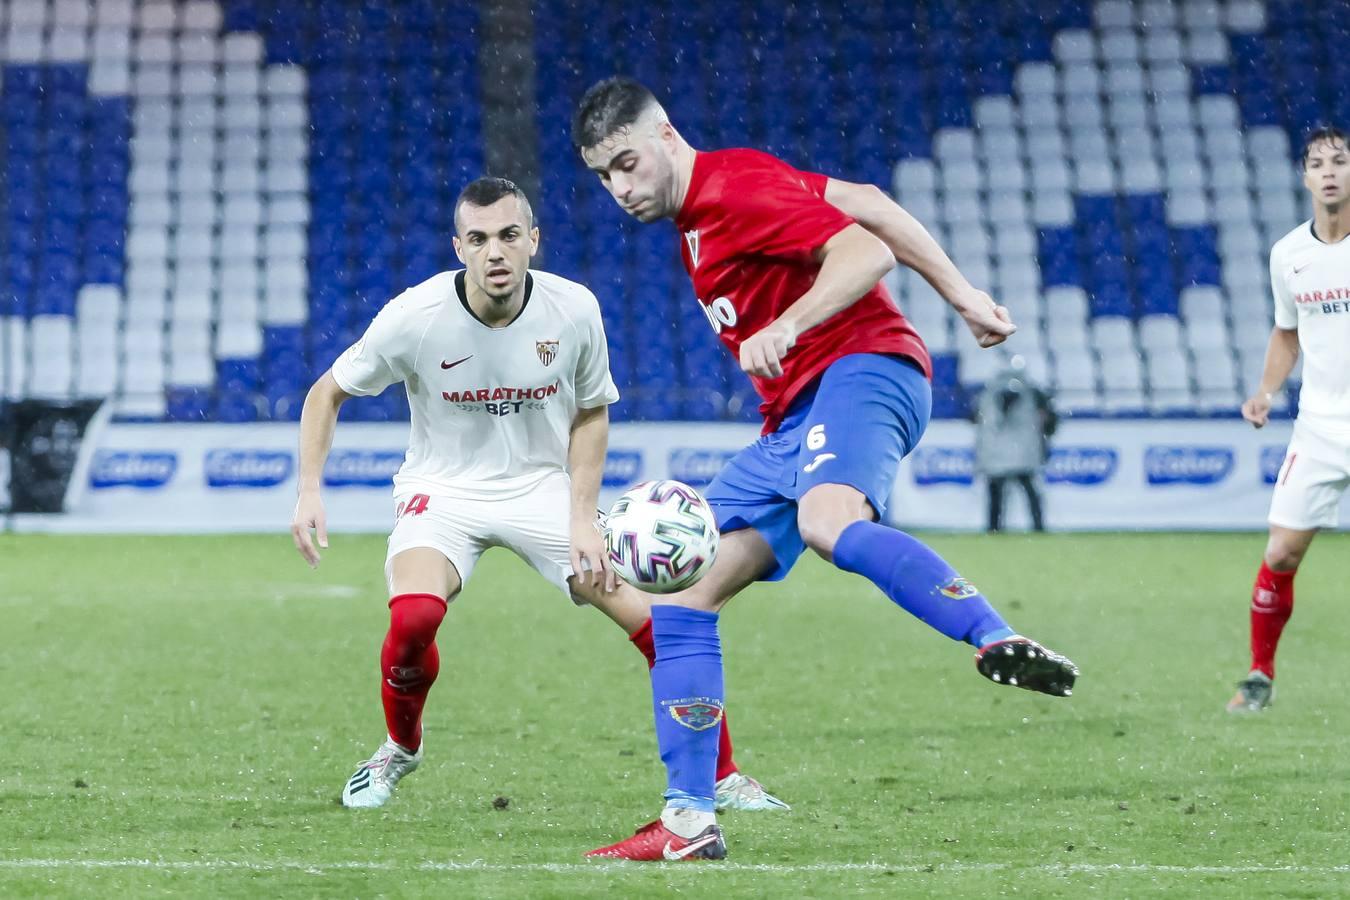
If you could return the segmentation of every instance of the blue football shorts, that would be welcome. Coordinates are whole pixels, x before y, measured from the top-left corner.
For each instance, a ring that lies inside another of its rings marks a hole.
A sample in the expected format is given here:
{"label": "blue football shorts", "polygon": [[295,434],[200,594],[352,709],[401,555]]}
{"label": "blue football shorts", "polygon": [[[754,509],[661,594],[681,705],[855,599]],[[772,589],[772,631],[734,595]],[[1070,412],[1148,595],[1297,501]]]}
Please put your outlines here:
{"label": "blue football shorts", "polygon": [[885,510],[902,458],[916,446],[926,428],[931,410],[931,385],[915,363],[903,357],[874,354],[855,354],[841,357],[794,400],[778,429],[734,455],[707,489],[706,496],[722,533],[748,528],[755,528],[771,546],[777,565],[759,580],[781,580],[806,548],[797,526],[797,500],[817,484],[845,484],[862,492],[880,517]]}

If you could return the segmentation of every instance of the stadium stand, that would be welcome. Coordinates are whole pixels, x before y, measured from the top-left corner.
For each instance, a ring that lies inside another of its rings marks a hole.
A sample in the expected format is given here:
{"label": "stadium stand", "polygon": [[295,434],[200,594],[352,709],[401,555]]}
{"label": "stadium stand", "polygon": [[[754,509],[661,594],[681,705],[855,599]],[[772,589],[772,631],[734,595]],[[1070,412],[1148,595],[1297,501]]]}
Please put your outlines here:
{"label": "stadium stand", "polygon": [[[678,15],[591,0],[542,0],[534,5],[544,266],[589,283],[603,302],[622,401],[616,419],[754,419],[755,401],[691,300],[670,230],[630,223],[576,160],[567,134],[571,107],[588,83],[617,71],[633,73],[669,100],[673,117],[695,146],[759,146],[810,169],[884,185],[937,235],[965,271],[1011,307],[1022,328],[1009,343],[1072,415],[1231,415],[1259,373],[1270,317],[1265,256],[1272,242],[1303,218],[1306,205],[1292,158],[1300,133],[1322,119],[1350,120],[1340,43],[1350,34],[1350,6],[1307,0],[1033,0],[799,5],[691,2]],[[0,275],[0,391],[6,397],[113,396],[123,418],[243,421],[297,418],[304,390],[392,294],[449,265],[453,196],[483,165],[475,5],[467,0],[305,4],[266,0],[11,0],[0,4],[6,153],[3,164],[5,266]],[[982,353],[922,280],[897,271],[890,286],[935,352],[935,415],[964,416],[967,395],[999,365],[1005,352]],[[343,415],[377,421],[407,416],[401,391],[347,405]]]}

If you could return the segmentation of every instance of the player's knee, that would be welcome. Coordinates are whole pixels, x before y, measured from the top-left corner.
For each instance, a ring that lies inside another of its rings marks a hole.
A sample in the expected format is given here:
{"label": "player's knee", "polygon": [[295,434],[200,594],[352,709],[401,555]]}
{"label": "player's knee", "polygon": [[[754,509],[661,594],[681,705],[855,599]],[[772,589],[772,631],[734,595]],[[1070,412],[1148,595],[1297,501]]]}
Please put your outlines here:
{"label": "player's knee", "polygon": [[428,594],[404,594],[393,597],[390,602],[390,639],[395,645],[408,648],[416,653],[434,642],[436,634],[444,618],[447,607],[446,602],[438,597]]}
{"label": "player's knee", "polygon": [[1265,563],[1271,570],[1281,572],[1293,571],[1298,568],[1306,552],[1306,546],[1293,545],[1279,541],[1272,541],[1267,548],[1265,555]]}
{"label": "player's knee", "polygon": [[811,490],[799,501],[797,517],[798,531],[805,545],[827,560],[832,560],[834,547],[844,529],[855,522],[863,520],[870,520],[873,516],[871,507],[864,496],[855,489],[841,485],[821,485]]}
{"label": "player's knee", "polygon": [[839,522],[823,515],[815,515],[799,510],[797,520],[799,533],[805,545],[827,560],[832,559],[833,549],[843,528]]}

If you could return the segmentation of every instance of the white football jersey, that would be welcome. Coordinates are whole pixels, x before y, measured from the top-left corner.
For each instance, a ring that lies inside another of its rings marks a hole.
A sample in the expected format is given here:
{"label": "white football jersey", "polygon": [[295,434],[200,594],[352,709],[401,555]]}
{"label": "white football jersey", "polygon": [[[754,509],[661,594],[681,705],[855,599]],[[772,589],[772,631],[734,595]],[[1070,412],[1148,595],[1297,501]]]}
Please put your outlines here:
{"label": "white football jersey", "polygon": [[546,475],[566,470],[571,426],[578,410],[610,405],[619,398],[609,371],[608,352],[598,302],[586,287],[547,272],[528,272],[524,306],[516,318],[503,327],[488,327],[467,305],[463,270],[438,274],[394,298],[379,312],[362,338],[335,361],[331,373],[340,388],[351,395],[374,395],[400,380],[406,387],[411,413],[411,434],[406,459],[394,480],[396,493],[411,491],[472,498],[510,497],[529,491]]}
{"label": "white football jersey", "polygon": [[1270,267],[1276,327],[1297,330],[1303,365],[1303,377],[1299,406],[1299,418],[1350,435],[1350,237],[1329,245],[1314,234],[1311,220],[1300,225],[1275,243],[1270,255]]}

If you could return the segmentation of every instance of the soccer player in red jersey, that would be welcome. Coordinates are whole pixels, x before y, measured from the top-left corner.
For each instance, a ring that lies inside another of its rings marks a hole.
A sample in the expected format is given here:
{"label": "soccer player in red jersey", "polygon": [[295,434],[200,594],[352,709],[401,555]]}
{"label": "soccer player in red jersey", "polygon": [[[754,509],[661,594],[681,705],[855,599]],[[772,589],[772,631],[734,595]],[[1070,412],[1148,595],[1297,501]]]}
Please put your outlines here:
{"label": "soccer player in red jersey", "polygon": [[[770,155],[749,149],[697,151],[683,139],[651,92],[633,79],[613,78],[594,85],[578,104],[572,125],[572,142],[619,206],[644,223],[673,219],[698,301],[722,342],[738,359],[762,399],[763,437],[731,460],[706,492],[723,534],[717,560],[707,577],[686,592],[664,598],[652,613],[678,606],[714,615],[733,595],[756,580],[781,580],[807,546],[844,571],[862,574],[902,607],[947,636],[975,646],[978,671],[998,683],[1067,697],[1079,672],[1071,661],[1014,632],[970,582],[916,538],[880,523],[900,461],[917,444],[927,424],[931,405],[930,358],[920,337],[891,302],[879,280],[898,262],[917,270],[958,311],[981,346],[994,347],[1015,331],[1006,309],[969,283],[921,225],[878,189],[799,170]],[[634,836],[591,855],[635,859],[700,856],[705,848],[686,851],[717,828],[711,807],[709,749],[668,792],[662,816]],[[667,688],[653,670],[658,729],[680,727],[659,714],[685,694],[707,695],[706,689],[682,681]],[[707,625],[707,640],[716,640],[715,617]],[[666,655],[658,632],[656,658]]]}
{"label": "soccer player in red jersey", "polygon": [[1243,417],[1257,429],[1266,425],[1274,393],[1281,389],[1301,354],[1304,359],[1304,375],[1297,420],[1274,489],[1268,519],[1270,527],[1268,541],[1253,589],[1250,610],[1251,669],[1226,707],[1232,713],[1254,713],[1267,709],[1274,697],[1275,651],[1294,604],[1294,581],[1298,567],[1320,528],[1338,526],[1340,500],[1350,482],[1350,269],[1350,151],[1345,132],[1331,127],[1314,130],[1305,141],[1302,162],[1304,184],[1313,199],[1313,216],[1274,244],[1269,263],[1275,314],[1259,387],[1242,406]]}

